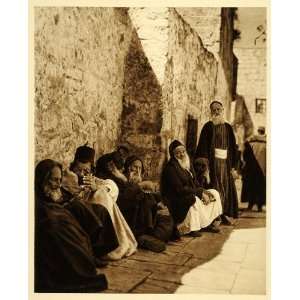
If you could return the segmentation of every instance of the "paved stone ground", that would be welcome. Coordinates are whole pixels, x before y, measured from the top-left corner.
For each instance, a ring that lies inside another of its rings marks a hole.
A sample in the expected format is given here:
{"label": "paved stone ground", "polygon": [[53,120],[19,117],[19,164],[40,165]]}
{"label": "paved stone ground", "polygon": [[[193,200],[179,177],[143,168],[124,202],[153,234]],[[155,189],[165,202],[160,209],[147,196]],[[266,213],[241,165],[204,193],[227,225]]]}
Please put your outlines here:
{"label": "paved stone ground", "polygon": [[106,293],[195,293],[214,294],[218,293],[225,294],[265,294],[266,278],[265,256],[266,238],[265,226],[266,222],[265,213],[241,211],[240,217],[234,226],[221,226],[222,234],[204,233],[201,238],[183,237],[182,242],[169,243],[166,250],[159,254],[139,249],[137,253],[130,257],[116,262],[111,262],[106,268],[102,268],[98,271],[106,274],[109,283],[109,287]]}

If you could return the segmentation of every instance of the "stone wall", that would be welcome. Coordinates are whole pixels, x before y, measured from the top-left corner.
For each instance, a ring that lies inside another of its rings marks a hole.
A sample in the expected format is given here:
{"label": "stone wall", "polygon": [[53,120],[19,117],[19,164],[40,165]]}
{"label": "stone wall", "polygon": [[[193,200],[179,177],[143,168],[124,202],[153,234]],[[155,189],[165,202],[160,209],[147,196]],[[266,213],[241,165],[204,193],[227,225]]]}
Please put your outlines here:
{"label": "stone wall", "polygon": [[169,18],[168,62],[166,68],[165,83],[163,89],[163,94],[165,109],[163,131],[169,132],[168,139],[169,141],[175,138],[185,142],[188,116],[189,114],[198,120],[198,129],[200,129],[209,117],[209,112],[208,108],[209,104],[215,95],[217,72],[217,63],[213,54],[204,47],[200,37],[175,9],[170,9]]}
{"label": "stone wall", "polygon": [[35,30],[34,35],[35,45],[35,147],[36,161],[46,158],[52,158],[62,162],[67,165],[73,158],[76,147],[87,142],[96,149],[97,155],[109,151],[114,148],[120,135],[124,74],[124,62],[131,41],[132,27],[126,9],[120,8],[35,8]]}
{"label": "stone wall", "polygon": [[220,48],[220,40],[221,18],[221,7],[204,7],[182,8],[177,7],[176,10],[183,18],[197,33],[201,38],[203,45],[207,50],[211,52],[216,56],[218,55]]}
{"label": "stone wall", "polygon": [[[63,161],[65,166],[72,160],[76,147],[87,142],[96,149],[97,156],[111,151],[120,143],[127,143],[132,151],[144,160],[147,178],[158,178],[164,160],[168,155],[168,146],[173,138],[186,142],[188,119],[198,119],[197,138],[203,125],[209,118],[209,104],[216,97],[223,99],[226,112],[230,111],[232,92],[229,76],[232,72],[231,64],[232,54],[230,18],[225,14],[221,19],[221,8],[202,8],[197,11],[202,20],[195,25],[188,16],[188,10],[176,8],[36,8],[35,13],[35,121],[36,161],[47,157]],[[190,9],[190,14],[194,17],[195,11]]]}
{"label": "stone wall", "polygon": [[236,81],[234,69],[236,67],[234,54],[232,50],[233,46],[233,42],[234,34],[233,36],[235,9],[233,8],[208,7],[202,8],[197,7],[195,8],[176,8],[176,10],[183,18],[197,33],[200,37],[204,47],[210,52],[214,54],[214,56],[218,63],[217,78],[215,98],[221,100],[224,104],[226,118],[227,118],[229,122],[231,110],[231,103],[233,99],[233,95],[235,94],[235,81]]}
{"label": "stone wall", "polygon": [[233,121],[232,123],[234,130],[236,134],[236,141],[239,147],[239,150],[243,151],[244,147],[244,144],[245,140],[253,134],[253,122],[244,98],[243,96],[237,95],[235,97],[234,105],[235,103],[234,110]]}
{"label": "stone wall", "polygon": [[225,86],[226,90],[221,94],[221,98],[226,108],[228,108],[226,114],[227,119],[229,120],[231,103],[236,92],[236,80],[237,72],[236,74],[237,62],[233,52],[234,34],[234,28],[235,8],[221,8],[221,16],[220,39],[220,48],[219,53],[221,65],[219,68],[224,72],[225,81],[221,82],[221,85],[218,85],[219,89]]}
{"label": "stone wall", "polygon": [[265,7],[258,7],[246,8],[238,7],[237,14],[238,17],[235,23],[236,28],[241,31],[240,38],[234,42],[234,52],[238,59],[239,63],[238,68],[237,93],[243,97],[253,124],[252,132],[255,133],[259,126],[266,126],[266,113],[256,113],[256,98],[267,99],[267,46],[266,42],[267,36],[267,11]]}
{"label": "stone wall", "polygon": [[[200,8],[196,10],[190,10],[186,8],[178,8],[174,9],[170,9],[169,20],[169,37],[168,58],[163,89],[164,105],[164,119],[162,131],[163,142],[167,153],[167,146],[172,139],[177,138],[185,142],[186,140],[186,134],[187,122],[189,115],[198,120],[198,137],[203,125],[209,118],[209,105],[212,100],[216,98],[220,99],[224,104],[226,116],[229,118],[233,89],[233,70],[232,66],[234,57],[232,50],[233,38],[232,34],[233,26],[233,15],[227,11],[223,16],[226,20],[221,22],[221,8]],[[202,34],[204,37],[202,41]]]}
{"label": "stone wall", "polygon": [[[159,174],[164,158],[168,156],[168,144],[175,138],[186,142],[187,126],[189,117],[198,120],[197,140],[203,124],[209,119],[209,104],[217,96],[223,100],[226,112],[230,111],[231,92],[226,75],[232,70],[224,70],[222,59],[227,59],[231,56],[228,50],[233,48],[231,43],[225,50],[221,60],[217,53],[211,52],[205,47],[199,34],[189,23],[188,11],[184,9],[164,8],[130,8],[129,14],[137,34],[133,36],[132,43],[126,60],[124,106],[122,118],[122,141],[128,143],[134,151],[140,155],[146,163],[146,176],[155,178]],[[200,33],[205,33],[208,27],[214,32],[218,50],[220,45],[221,22],[220,9],[204,8],[197,12],[203,14],[201,25],[206,25]],[[205,34],[205,43],[212,43]],[[225,33],[229,32],[230,28],[226,27]],[[227,42],[228,36],[223,44]],[[184,12],[185,17],[180,13]],[[218,38],[215,36],[218,31]]]}
{"label": "stone wall", "polygon": [[266,48],[262,47],[262,48],[256,47],[258,48],[235,48],[234,50],[239,60],[238,76],[237,85],[237,93],[243,96],[245,100],[246,105],[250,115],[253,122],[253,128],[254,134],[259,126],[266,126],[266,114],[256,113],[256,103],[255,98],[261,98],[266,99],[267,91],[267,85]]}
{"label": "stone wall", "polygon": [[123,104],[122,121],[122,131],[121,140],[130,146],[131,151],[143,159],[145,166],[145,177],[150,178],[157,177],[157,166],[160,160],[161,141],[160,137],[160,133],[162,122],[162,112],[161,107],[162,95],[161,86],[144,52],[140,41],[136,32],[132,36],[131,44],[125,62],[125,75]]}

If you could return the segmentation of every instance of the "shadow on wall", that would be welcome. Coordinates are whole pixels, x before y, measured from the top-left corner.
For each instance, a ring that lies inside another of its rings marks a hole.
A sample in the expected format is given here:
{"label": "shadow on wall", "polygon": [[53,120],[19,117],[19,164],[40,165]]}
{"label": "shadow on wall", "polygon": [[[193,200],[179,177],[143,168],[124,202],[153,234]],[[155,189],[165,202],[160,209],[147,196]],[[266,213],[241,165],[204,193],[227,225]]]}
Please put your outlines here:
{"label": "shadow on wall", "polygon": [[162,158],[161,147],[161,141],[160,132],[162,125],[162,89],[156,76],[144,52],[143,48],[136,31],[134,30],[128,53],[125,59],[124,86],[123,103],[123,107],[121,119],[121,143],[126,143],[130,145],[131,151],[143,159],[145,166],[145,178],[153,178],[157,177],[157,173]]}

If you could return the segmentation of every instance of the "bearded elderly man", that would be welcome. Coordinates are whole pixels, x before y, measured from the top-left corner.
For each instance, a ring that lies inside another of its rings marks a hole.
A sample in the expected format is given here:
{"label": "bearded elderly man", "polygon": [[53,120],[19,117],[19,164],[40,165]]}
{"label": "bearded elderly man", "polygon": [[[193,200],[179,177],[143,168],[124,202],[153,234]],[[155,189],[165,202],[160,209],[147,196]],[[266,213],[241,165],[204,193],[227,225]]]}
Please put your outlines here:
{"label": "bearded elderly man", "polygon": [[195,158],[206,158],[209,162],[209,168],[211,183],[214,189],[216,189],[220,194],[223,209],[222,222],[225,225],[232,225],[228,217],[238,218],[238,204],[236,188],[233,177],[237,174],[235,170],[238,162],[238,156],[235,136],[231,125],[224,120],[224,111],[223,104],[219,101],[214,101],[210,104],[211,120],[204,125],[201,132],[197,149],[195,154]]}
{"label": "bearded elderly man", "polygon": [[222,214],[222,207],[219,194],[216,190],[206,190],[201,187],[200,186],[196,178],[195,172],[191,163],[189,157],[183,144],[177,140],[174,140],[169,147],[170,159],[164,168],[162,173],[161,184],[161,190],[162,196],[166,198],[170,212],[176,224],[180,235],[189,234],[194,237],[201,236],[200,230],[203,229],[216,233],[220,231],[217,227],[216,219]]}
{"label": "bearded elderly man", "polygon": [[[69,210],[70,203],[68,193],[61,188],[62,174],[62,166],[58,162],[48,159],[42,161],[36,166],[35,173],[35,248],[34,246],[35,257],[34,261],[35,267],[35,292],[71,292],[75,293],[92,292],[98,292],[107,288],[107,281],[105,276],[97,273],[96,267],[99,266],[99,262],[95,257],[92,243],[88,234]],[[82,208],[82,218],[88,219],[91,225],[93,221],[91,213],[80,202],[76,203]],[[101,224],[94,224],[94,227],[102,227]],[[77,202],[77,199],[71,202]]]}

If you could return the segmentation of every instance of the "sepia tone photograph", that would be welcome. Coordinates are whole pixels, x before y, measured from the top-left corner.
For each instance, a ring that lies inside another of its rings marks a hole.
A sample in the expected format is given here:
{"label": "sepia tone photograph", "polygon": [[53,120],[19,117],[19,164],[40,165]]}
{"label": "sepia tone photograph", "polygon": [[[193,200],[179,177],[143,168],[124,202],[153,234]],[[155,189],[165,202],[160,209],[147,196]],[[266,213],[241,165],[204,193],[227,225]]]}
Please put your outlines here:
{"label": "sepia tone photograph", "polygon": [[32,293],[181,294],[229,295],[254,295],[266,296],[268,292],[268,231],[267,220],[269,209],[267,190],[269,128],[268,115],[270,100],[268,96],[268,7],[185,7],[183,3],[175,7],[133,7],[33,6],[33,21],[31,29],[33,45],[33,98],[31,112],[33,119],[33,194],[31,215],[33,224]]}

